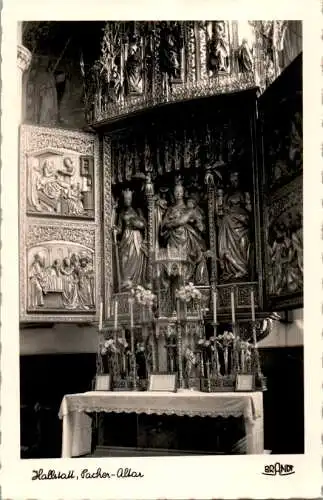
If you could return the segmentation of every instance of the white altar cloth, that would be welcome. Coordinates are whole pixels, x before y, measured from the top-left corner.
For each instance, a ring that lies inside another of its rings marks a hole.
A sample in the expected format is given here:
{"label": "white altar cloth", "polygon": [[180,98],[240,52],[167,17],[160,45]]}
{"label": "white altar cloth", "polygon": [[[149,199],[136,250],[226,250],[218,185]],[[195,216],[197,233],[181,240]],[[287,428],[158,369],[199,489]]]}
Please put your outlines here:
{"label": "white altar cloth", "polygon": [[248,454],[260,454],[264,453],[263,432],[263,392],[242,393],[238,392],[222,393],[206,393],[194,391],[173,393],[167,392],[108,392],[98,391],[78,394],[64,395],[59,412],[59,416],[63,421],[62,457],[77,457],[91,452],[91,419],[86,413],[98,412],[135,413],[166,415],[213,417],[244,417],[246,433],[245,442],[245,449]]}

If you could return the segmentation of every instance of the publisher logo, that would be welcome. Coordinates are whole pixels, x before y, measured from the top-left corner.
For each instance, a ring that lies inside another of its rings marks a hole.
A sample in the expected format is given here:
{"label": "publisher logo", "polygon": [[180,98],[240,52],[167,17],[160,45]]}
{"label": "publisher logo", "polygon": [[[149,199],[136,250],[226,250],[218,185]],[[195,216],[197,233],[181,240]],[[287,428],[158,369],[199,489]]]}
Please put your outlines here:
{"label": "publisher logo", "polygon": [[278,462],[277,463],[270,465],[265,465],[264,470],[265,471],[261,473],[264,475],[271,476],[277,476],[275,475],[283,476],[287,476],[295,473],[294,468],[294,466],[289,464],[282,464]]}

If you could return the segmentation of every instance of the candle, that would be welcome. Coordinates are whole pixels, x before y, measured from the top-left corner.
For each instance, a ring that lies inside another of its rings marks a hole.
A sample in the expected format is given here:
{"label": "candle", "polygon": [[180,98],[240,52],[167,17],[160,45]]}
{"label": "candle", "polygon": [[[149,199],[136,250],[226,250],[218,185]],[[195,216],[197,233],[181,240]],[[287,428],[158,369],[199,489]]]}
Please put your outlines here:
{"label": "candle", "polygon": [[132,329],[134,326],[133,308],[133,302],[130,298],[129,302],[130,316],[130,325]]}
{"label": "candle", "polygon": [[177,318],[179,321],[180,317],[180,301],[178,298],[176,303],[177,307]]}
{"label": "candle", "polygon": [[219,357],[218,350],[217,346],[216,349],[216,359],[217,371],[218,375],[221,375],[221,369]]}
{"label": "candle", "polygon": [[110,288],[110,284],[108,281],[107,286],[107,317],[110,318],[111,314],[111,306],[110,308],[111,303]]}
{"label": "candle", "polygon": [[103,303],[101,300],[100,304],[99,313],[99,331],[101,331],[103,327]]}
{"label": "candle", "polygon": [[255,322],[255,306],[254,295],[254,291],[255,290],[251,289],[251,307],[252,321]]}
{"label": "candle", "polygon": [[215,289],[213,292],[213,321],[216,326],[217,320],[217,292]]}
{"label": "candle", "polygon": [[114,306],[114,329],[116,330],[118,326],[118,301],[119,300],[115,299]]}
{"label": "candle", "polygon": [[231,306],[232,322],[233,327],[235,324],[235,303],[234,292],[234,288],[232,288],[231,291]]}

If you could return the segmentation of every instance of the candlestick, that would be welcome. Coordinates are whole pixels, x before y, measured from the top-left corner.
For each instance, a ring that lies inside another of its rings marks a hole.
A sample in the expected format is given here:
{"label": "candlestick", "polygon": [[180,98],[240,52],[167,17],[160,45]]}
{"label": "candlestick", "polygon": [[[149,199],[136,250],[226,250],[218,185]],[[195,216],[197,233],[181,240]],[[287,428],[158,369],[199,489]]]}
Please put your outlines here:
{"label": "candlestick", "polygon": [[103,303],[101,300],[100,304],[99,313],[99,331],[102,331],[103,325]]}
{"label": "candlestick", "polygon": [[107,298],[106,296],[107,302],[107,317],[110,318],[111,314],[111,303],[110,288],[110,284],[108,281],[107,286]]}
{"label": "candlestick", "polygon": [[114,329],[117,330],[118,324],[118,299],[115,299],[114,306]]}
{"label": "candlestick", "polygon": [[207,384],[208,392],[211,392],[211,388],[210,371],[210,363],[208,360],[206,363],[207,380]]}
{"label": "candlestick", "polygon": [[220,377],[221,373],[221,369],[219,357],[218,350],[217,346],[215,346],[216,352],[216,361],[217,369],[217,373]]}
{"label": "candlestick", "polygon": [[255,322],[255,304],[254,295],[254,291],[255,290],[251,289],[251,307],[252,321]]}
{"label": "candlestick", "polygon": [[130,325],[132,329],[134,326],[133,308],[133,303],[132,299],[129,299],[129,303],[130,317]]}
{"label": "candlestick", "polygon": [[213,292],[213,321],[215,325],[217,322],[217,292],[215,289]]}
{"label": "candlestick", "polygon": [[133,328],[130,329],[131,339],[131,346],[132,364],[132,368],[133,386],[133,390],[136,390],[137,384],[137,376],[136,361],[136,357],[134,339],[134,332]]}
{"label": "candlestick", "polygon": [[178,321],[177,328],[177,341],[178,361],[178,368],[179,384],[179,388],[182,389],[184,388],[183,372],[182,345],[182,330],[181,325]]}
{"label": "candlestick", "polygon": [[235,324],[235,301],[234,292],[234,288],[232,288],[231,291],[231,307],[232,323],[233,327]]}
{"label": "candlestick", "polygon": [[177,315],[177,319],[180,320],[180,301],[178,298],[176,302]]}
{"label": "candlestick", "polygon": [[174,363],[173,356],[173,352],[171,352],[170,355],[170,372],[173,373],[174,371]]}

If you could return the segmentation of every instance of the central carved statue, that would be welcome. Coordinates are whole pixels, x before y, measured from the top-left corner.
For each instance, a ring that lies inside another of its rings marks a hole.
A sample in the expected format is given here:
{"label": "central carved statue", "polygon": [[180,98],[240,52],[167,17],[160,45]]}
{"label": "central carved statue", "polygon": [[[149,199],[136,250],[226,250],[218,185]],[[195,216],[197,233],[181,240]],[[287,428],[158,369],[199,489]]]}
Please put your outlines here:
{"label": "central carved statue", "polygon": [[194,199],[190,199],[186,205],[184,199],[184,188],[179,181],[175,184],[174,193],[175,203],[167,210],[160,227],[160,236],[162,245],[167,249],[168,255],[182,258],[186,263],[184,281],[192,281],[198,285],[203,285],[208,284],[208,271],[205,258],[206,246],[203,234],[205,229],[202,212],[197,205]]}

